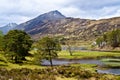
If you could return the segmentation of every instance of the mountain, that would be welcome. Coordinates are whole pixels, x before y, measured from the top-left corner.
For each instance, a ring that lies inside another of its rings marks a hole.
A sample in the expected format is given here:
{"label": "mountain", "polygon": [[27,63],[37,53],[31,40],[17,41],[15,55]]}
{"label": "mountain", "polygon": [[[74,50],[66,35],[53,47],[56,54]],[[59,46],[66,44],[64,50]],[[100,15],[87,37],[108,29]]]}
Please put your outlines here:
{"label": "mountain", "polygon": [[0,27],[0,29],[3,33],[4,34],[5,34],[10,30],[14,29],[17,25],[16,23],[10,23],[2,27]]}
{"label": "mountain", "polygon": [[18,29],[27,31],[35,28],[39,26],[43,26],[44,25],[50,21],[56,21],[57,20],[67,18],[58,11],[56,9],[55,11],[51,11],[47,13],[41,15],[31,20],[21,24],[16,27],[15,29]]}
{"label": "mountain", "polygon": [[74,39],[75,40],[79,39],[78,40],[84,39],[82,40],[89,40],[94,39],[99,36],[100,36],[104,33],[108,31],[110,31],[114,29],[119,28],[120,30],[120,17],[117,17],[115,18],[106,19],[96,20],[83,19],[77,18],[67,18],[55,21],[50,21],[45,24],[41,26],[36,27],[33,29],[26,31],[27,33],[31,34],[31,35],[34,39],[38,39],[43,36],[49,35],[53,36],[51,35],[58,36],[65,36],[63,37],[68,38],[70,37]]}
{"label": "mountain", "polygon": [[52,11],[41,15],[31,20],[21,24],[16,27],[15,29],[21,29],[25,31],[31,35],[33,39],[39,39],[39,38],[47,35],[54,36],[62,36],[66,38],[70,38],[69,37],[74,40],[89,40],[94,39],[99,36],[108,31],[112,30],[116,28],[120,28],[120,17],[116,17],[107,19],[94,20],[86,19],[74,18],[70,17],[66,17],[59,12],[60,11],[54,10],[56,11]]}

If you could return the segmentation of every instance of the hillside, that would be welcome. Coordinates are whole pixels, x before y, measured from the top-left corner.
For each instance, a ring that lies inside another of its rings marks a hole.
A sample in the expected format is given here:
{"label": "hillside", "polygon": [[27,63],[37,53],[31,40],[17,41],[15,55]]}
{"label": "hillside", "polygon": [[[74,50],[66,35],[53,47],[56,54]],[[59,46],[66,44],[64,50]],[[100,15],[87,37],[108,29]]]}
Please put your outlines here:
{"label": "hillside", "polygon": [[98,36],[99,36],[105,32],[112,30],[116,28],[120,28],[120,17],[118,17],[107,19],[96,20],[84,19],[68,17],[66,17],[58,11],[56,10],[54,11],[52,11],[41,15],[31,20],[21,24],[16,27],[15,29],[20,29],[24,30],[31,35],[33,39],[38,39],[43,36],[49,35],[54,36],[52,35],[57,36],[64,36],[65,38],[69,38],[69,37],[75,40],[77,39],[78,40],[89,40],[97,37]]}

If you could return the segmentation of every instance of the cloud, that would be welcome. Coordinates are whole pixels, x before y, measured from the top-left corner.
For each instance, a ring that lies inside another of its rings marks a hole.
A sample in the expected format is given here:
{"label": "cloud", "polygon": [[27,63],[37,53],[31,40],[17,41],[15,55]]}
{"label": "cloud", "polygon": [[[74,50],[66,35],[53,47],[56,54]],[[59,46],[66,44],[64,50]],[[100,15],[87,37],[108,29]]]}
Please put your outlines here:
{"label": "cloud", "polygon": [[98,0],[0,0],[0,25],[5,25],[10,22],[12,22],[21,23],[31,19],[38,16],[38,15],[54,10],[58,10],[66,16],[73,17],[85,18],[94,19],[108,18],[111,17],[119,16],[120,12],[120,0],[102,0],[104,1]]}
{"label": "cloud", "polygon": [[65,8],[64,7],[61,11],[65,14],[69,16],[82,18],[93,19],[97,19],[106,18],[115,17],[120,15],[119,13],[120,9],[120,0],[105,0],[101,2],[101,0],[73,0],[69,6]]}
{"label": "cloud", "polygon": [[100,0],[73,0],[73,3],[72,1],[71,5],[76,6],[82,9],[87,10],[91,10],[96,9],[94,10],[99,9],[100,9],[107,6],[107,7],[111,6],[115,6],[120,5],[120,0],[102,0],[104,1]]}

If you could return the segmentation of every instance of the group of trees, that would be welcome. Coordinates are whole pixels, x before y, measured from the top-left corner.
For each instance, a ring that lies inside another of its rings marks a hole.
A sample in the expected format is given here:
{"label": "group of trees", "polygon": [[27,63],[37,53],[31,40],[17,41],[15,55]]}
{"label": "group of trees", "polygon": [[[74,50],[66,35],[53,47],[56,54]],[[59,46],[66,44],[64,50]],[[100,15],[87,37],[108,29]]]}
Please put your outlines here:
{"label": "group of trees", "polygon": [[[16,63],[23,61],[21,60],[26,60],[25,57],[28,56],[29,56],[29,55],[28,51],[30,50],[33,43],[32,39],[31,38],[26,32],[19,30],[13,30],[9,31],[6,35],[3,35],[1,31],[0,36],[0,50],[3,51],[4,51],[4,55]],[[45,37],[41,39],[36,43],[35,49],[36,47],[38,56],[41,56],[37,58],[39,58],[39,61],[43,59],[48,59],[50,62],[52,67],[52,59],[56,57],[57,57],[57,51],[60,51],[61,49],[61,47],[58,40],[56,39],[58,38],[56,38]]]}
{"label": "group of trees", "polygon": [[29,51],[32,44],[32,41],[30,37],[26,32],[19,30],[12,30],[10,31],[5,35],[1,37],[1,39],[0,44],[2,45],[0,45],[2,50],[3,52],[4,50],[4,55],[9,59],[13,61],[15,61],[15,63],[21,62],[19,61],[21,60],[25,60],[25,56],[29,55],[28,51]]}
{"label": "group of trees", "polygon": [[103,48],[105,46],[110,46],[114,48],[119,47],[120,47],[120,29],[116,29],[116,30],[111,31],[104,34],[100,37],[99,38],[98,37],[96,41],[99,47]]}

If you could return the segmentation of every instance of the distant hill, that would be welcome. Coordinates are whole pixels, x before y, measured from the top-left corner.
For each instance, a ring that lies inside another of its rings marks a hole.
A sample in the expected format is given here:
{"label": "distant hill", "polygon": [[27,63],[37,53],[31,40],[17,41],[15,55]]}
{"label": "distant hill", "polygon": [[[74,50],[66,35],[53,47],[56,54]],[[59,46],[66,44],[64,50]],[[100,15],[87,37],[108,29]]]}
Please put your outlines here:
{"label": "distant hill", "polygon": [[10,23],[2,27],[0,27],[0,29],[3,33],[4,34],[5,34],[10,30],[14,29],[17,25],[16,23]]}
{"label": "distant hill", "polygon": [[120,28],[120,17],[116,17],[107,19],[94,20],[86,19],[74,18],[70,17],[66,17],[58,11],[56,10],[54,11],[52,11],[41,15],[31,20],[21,24],[14,28],[14,29],[18,29],[23,30],[30,34],[31,35],[33,39],[39,39],[39,38],[47,35],[54,36],[62,36],[66,38],[70,38],[69,37],[75,40],[89,40],[94,39],[99,36],[108,31],[118,28]]}

